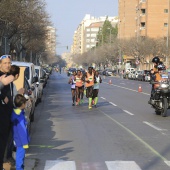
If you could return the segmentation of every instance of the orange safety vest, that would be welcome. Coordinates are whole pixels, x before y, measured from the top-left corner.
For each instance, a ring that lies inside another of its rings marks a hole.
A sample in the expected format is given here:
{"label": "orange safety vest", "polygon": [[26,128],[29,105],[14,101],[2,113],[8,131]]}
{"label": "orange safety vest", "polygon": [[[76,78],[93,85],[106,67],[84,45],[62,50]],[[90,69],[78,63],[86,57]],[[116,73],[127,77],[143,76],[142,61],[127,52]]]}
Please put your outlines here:
{"label": "orange safety vest", "polygon": [[88,72],[87,74],[86,81],[89,81],[89,83],[86,82],[86,87],[89,87],[94,85],[94,74],[93,72],[91,76]]}
{"label": "orange safety vest", "polygon": [[82,87],[83,85],[83,81],[81,80],[82,78],[82,76],[78,77],[77,75],[76,77],[76,81],[75,79],[76,83],[77,88],[78,87]]}
{"label": "orange safety vest", "polygon": [[[158,82],[162,80],[162,78],[160,74],[158,73],[155,74],[156,78],[155,81]],[[155,89],[159,87],[159,84],[154,84],[154,87]]]}

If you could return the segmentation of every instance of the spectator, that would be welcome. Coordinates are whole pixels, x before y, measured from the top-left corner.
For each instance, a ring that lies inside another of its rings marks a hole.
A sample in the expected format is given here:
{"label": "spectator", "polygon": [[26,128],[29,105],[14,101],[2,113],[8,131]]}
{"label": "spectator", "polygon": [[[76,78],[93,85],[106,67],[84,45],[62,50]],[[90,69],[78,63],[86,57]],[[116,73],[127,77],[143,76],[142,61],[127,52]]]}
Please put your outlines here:
{"label": "spectator", "polygon": [[[9,84],[4,86],[2,90],[1,88],[0,99],[0,136],[0,170],[3,170],[3,161],[5,152],[5,148],[6,148],[9,135],[10,131],[10,119],[13,107],[13,83],[11,83]],[[4,75],[8,76],[10,74],[8,74],[10,70],[11,66],[11,56],[9,55],[4,55],[0,57],[0,76]]]}
{"label": "spectator", "polygon": [[14,109],[13,110],[11,118],[13,130],[13,136],[16,147],[16,170],[24,170],[24,166],[25,150],[26,149],[29,147],[28,145],[30,141],[30,140],[27,127],[27,122],[25,116],[25,112],[24,110],[26,106],[26,99],[23,95],[19,94],[17,94],[14,100],[14,103],[16,108]]}
{"label": "spectator", "polygon": [[[7,153],[5,162],[7,162],[11,164],[11,166],[15,166],[15,161],[12,155],[13,153],[14,147],[15,149],[13,142],[13,136],[12,129],[10,126],[10,133],[7,146],[7,150],[6,154]],[[9,74],[10,72],[10,75],[14,76],[14,81],[18,79],[20,71],[20,67],[15,65],[12,65]],[[14,98],[17,94],[17,93],[23,94],[24,93],[24,89],[20,89],[20,90],[18,93],[17,90],[15,86],[15,84],[13,84],[13,100]]]}

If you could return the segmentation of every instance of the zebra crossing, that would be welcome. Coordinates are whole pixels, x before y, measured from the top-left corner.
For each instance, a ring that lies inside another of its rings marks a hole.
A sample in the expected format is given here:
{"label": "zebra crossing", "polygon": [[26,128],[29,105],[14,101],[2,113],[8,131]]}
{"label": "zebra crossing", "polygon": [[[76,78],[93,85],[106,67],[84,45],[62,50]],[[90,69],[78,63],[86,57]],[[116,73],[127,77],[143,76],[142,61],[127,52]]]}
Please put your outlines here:
{"label": "zebra crossing", "polygon": [[100,163],[82,163],[78,165],[77,166],[75,161],[71,161],[55,160],[47,160],[45,166],[44,170],[141,170],[141,168],[135,163],[137,162],[131,161],[105,161],[104,164]]}

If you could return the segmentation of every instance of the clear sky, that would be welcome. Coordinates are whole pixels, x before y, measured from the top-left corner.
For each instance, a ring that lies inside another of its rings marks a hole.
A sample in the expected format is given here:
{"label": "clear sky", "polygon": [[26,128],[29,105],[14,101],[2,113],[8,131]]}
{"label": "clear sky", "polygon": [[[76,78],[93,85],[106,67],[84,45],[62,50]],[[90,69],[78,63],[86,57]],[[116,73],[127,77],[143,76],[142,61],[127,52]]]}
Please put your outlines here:
{"label": "clear sky", "polygon": [[[92,16],[98,17],[103,16],[118,16],[118,0],[58,0],[46,0],[47,7],[47,11],[51,17],[51,22],[52,20],[53,25],[57,30],[57,54],[61,55],[64,52],[70,52],[71,44],[72,46],[74,32],[77,28],[79,24],[82,20],[84,18],[85,14],[89,14]],[[70,47],[67,51],[66,46]]]}

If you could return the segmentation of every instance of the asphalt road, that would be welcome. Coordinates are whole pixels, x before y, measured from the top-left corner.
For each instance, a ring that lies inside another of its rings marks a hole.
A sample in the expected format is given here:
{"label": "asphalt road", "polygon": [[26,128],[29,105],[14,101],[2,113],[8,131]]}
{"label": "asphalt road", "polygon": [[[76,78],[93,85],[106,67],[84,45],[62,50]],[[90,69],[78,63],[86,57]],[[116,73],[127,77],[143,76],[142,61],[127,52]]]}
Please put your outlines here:
{"label": "asphalt road", "polygon": [[[26,157],[26,161],[31,160],[35,160],[35,170],[170,170],[170,112],[166,118],[155,115],[154,110],[147,103],[149,99],[151,86],[146,82],[140,82],[131,80],[127,80],[115,77],[103,77],[103,82],[100,87],[98,107],[90,109],[89,111],[86,97],[83,104],[79,106],[72,106],[70,86],[67,84],[68,78],[65,74],[53,73],[50,77],[47,86],[44,90],[43,102],[37,106],[35,113],[35,122],[32,124],[30,149],[28,151]],[[138,87],[140,84],[142,88],[142,92],[138,93]],[[26,169],[27,170],[31,169],[27,164]]]}

